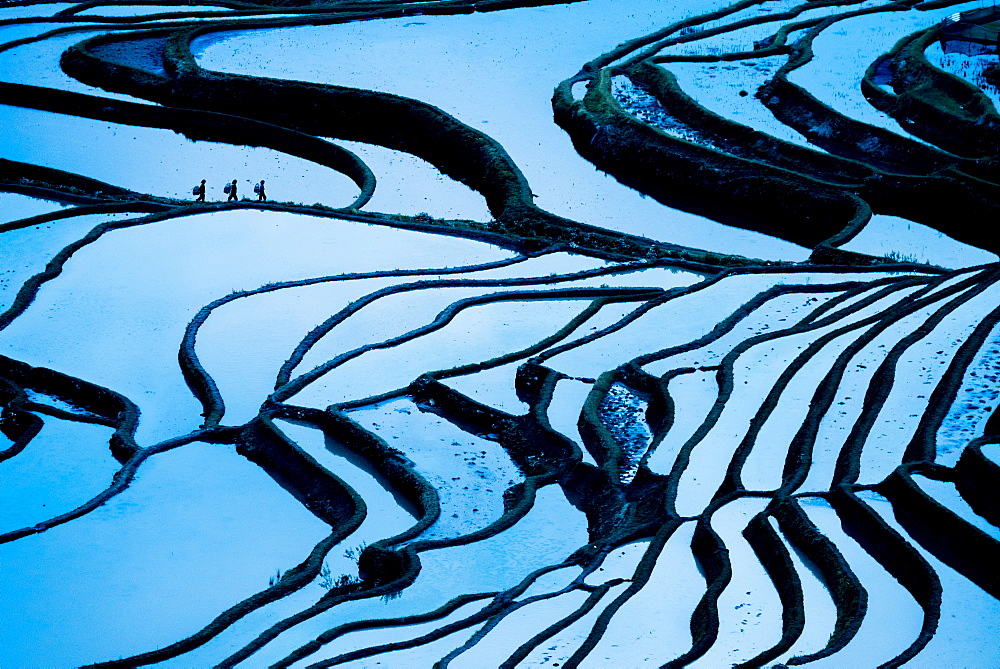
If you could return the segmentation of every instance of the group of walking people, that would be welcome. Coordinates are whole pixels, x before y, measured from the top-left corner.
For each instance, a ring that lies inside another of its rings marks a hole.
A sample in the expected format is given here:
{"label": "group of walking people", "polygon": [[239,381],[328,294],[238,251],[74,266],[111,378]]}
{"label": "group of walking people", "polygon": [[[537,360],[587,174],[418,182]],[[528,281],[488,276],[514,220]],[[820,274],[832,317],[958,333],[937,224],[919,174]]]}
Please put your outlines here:
{"label": "group of walking people", "polygon": [[[238,201],[238,195],[237,180],[233,179],[231,183],[227,183],[223,190],[228,196],[227,202]],[[200,184],[192,189],[192,194],[197,195],[196,202],[204,202],[206,195],[206,180],[202,179]],[[265,181],[261,180],[259,183],[255,184],[253,188],[254,192],[257,196],[257,201],[267,201],[265,190]]]}

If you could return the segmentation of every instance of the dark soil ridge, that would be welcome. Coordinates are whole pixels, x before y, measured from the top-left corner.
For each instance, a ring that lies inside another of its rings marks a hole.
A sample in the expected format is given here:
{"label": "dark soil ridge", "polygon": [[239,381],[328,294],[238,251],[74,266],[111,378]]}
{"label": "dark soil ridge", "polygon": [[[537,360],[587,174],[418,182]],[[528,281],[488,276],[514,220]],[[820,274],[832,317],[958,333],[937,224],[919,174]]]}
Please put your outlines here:
{"label": "dark soil ridge", "polygon": [[[482,193],[497,219],[489,225],[494,232],[517,239],[567,243],[578,250],[612,254],[619,259],[673,257],[722,266],[772,264],[764,261],[700,251],[581,224],[543,212],[533,204],[529,186],[501,147],[486,136],[427,104],[393,95],[333,86],[207,72],[198,67],[189,53],[190,39],[221,28],[206,27],[172,33],[164,51],[164,61],[171,78],[99,59],[88,48],[124,39],[120,36],[104,36],[85,41],[64,53],[63,68],[84,82],[140,97],[199,110],[213,109],[228,114],[244,114],[252,110],[256,119],[307,133],[372,143],[414,154],[436,166],[441,171]],[[281,98],[282,106],[265,109],[247,102],[263,98]]]}
{"label": "dark soil ridge", "polygon": [[[151,196],[58,170],[0,159],[0,189],[67,203],[93,205],[108,204],[107,210],[89,209],[93,213],[120,211],[122,206],[134,207],[137,211],[166,212],[181,215],[245,206],[332,217],[463,237],[530,252],[560,243],[568,251],[615,260],[674,258],[683,266],[697,266],[710,271],[713,267],[781,264],[697,250],[577,224],[544,232],[519,233],[495,221],[487,223],[360,211],[375,188],[374,177],[366,165],[352,154],[318,138],[274,126],[225,115],[107,100],[103,98],[20,85],[0,83],[0,101],[7,96],[18,105],[146,127],[166,127],[185,133],[189,138],[238,144],[263,145],[308,159],[348,174],[363,189],[356,200],[345,209],[277,202],[202,203]],[[38,217],[8,225],[24,227],[49,220]]]}
{"label": "dark soil ridge", "polygon": [[278,290],[334,281],[345,281],[358,279],[382,277],[402,277],[462,273],[507,266],[527,260],[529,256],[522,255],[510,259],[486,264],[454,267],[383,271],[345,274],[269,284],[255,290],[237,291],[217,299],[202,308],[187,326],[179,351],[179,361],[188,386],[203,405],[206,426],[218,425],[224,413],[224,403],[215,382],[201,364],[195,349],[197,332],[214,310],[235,300]]}
{"label": "dark soil ridge", "polygon": [[[961,241],[994,251],[998,246],[976,221],[998,215],[995,156],[979,153],[968,159],[841,116],[787,80],[787,73],[811,60],[810,40],[822,30],[845,18],[877,12],[910,10],[915,2],[903,0],[890,5],[847,12],[819,21],[800,21],[799,28],[811,27],[805,37],[791,47],[785,46],[786,25],[754,51],[703,57],[657,55],[663,47],[765,21],[759,17],[694,33],[701,21],[719,18],[756,3],[739,3],[721,11],[678,22],[650,36],[629,42],[587,64],[581,72],[557,86],[553,101],[557,121],[571,135],[578,152],[623,182],[669,205],[737,226],[759,231],[814,248],[813,262],[861,262],[865,260],[835,248],[861,229],[871,212],[901,216],[937,229]],[[831,153],[817,152],[774,138],[716,115],[685,95],[669,72],[656,65],[677,61],[742,60],[789,53],[789,62],[756,94],[777,117]],[[631,116],[611,97],[609,81],[614,74],[624,74],[657,100],[678,122],[711,142],[695,143],[671,136]],[[969,85],[943,73],[932,81],[950,94],[970,99]],[[989,147],[970,125],[958,125],[970,142]],[[572,86],[586,81],[589,90],[582,100],[573,99]],[[941,117],[926,112],[920,123],[931,128]],[[928,66],[909,76],[927,78]],[[858,149],[875,141],[880,150]],[[941,203],[947,201],[950,214],[943,217]],[[829,130],[821,135],[813,131],[821,125]]]}
{"label": "dark soil ridge", "polygon": [[[346,20],[359,20],[442,14],[456,14],[495,11],[523,7],[531,7],[578,2],[583,0],[431,0],[423,2],[403,3],[394,7],[375,1],[345,3],[328,0],[276,0],[272,2],[242,2],[238,0],[212,0],[198,4],[209,5],[232,11],[205,10],[162,12],[137,16],[77,15],[81,12],[94,7],[118,5],[107,0],[86,0],[50,16],[15,18],[0,21],[0,25],[14,25],[22,23],[80,23],[106,24],[100,28],[150,26],[161,27],[180,24],[165,23],[164,19],[190,18],[195,19],[215,19],[222,23],[233,17],[254,21],[257,28],[262,25],[279,26],[328,23]],[[129,5],[175,6],[180,10],[195,3],[175,0],[137,0]],[[301,14],[302,18],[273,18],[266,16],[276,12],[283,14]],[[16,0],[5,5],[14,7],[47,4],[35,2],[21,2]],[[237,21],[227,21],[232,25],[237,25]]]}
{"label": "dark soil ridge", "polygon": [[[794,542],[818,564],[824,565],[827,583],[832,584],[838,609],[838,630],[828,646],[818,655],[800,657],[794,665],[837,652],[855,635],[865,614],[864,590],[835,547],[802,517],[797,520],[785,513],[786,532],[798,537]],[[705,550],[695,549],[712,584],[698,609],[692,622],[696,642],[689,654],[676,661],[677,666],[704,653],[714,640],[718,625],[715,601],[728,581],[726,561],[719,562],[722,545],[706,525],[701,535]],[[923,564],[914,550],[872,514],[865,515],[864,507],[849,498],[841,503],[841,507],[854,510],[852,532],[863,541],[879,541],[881,548],[872,552],[893,573],[900,572],[899,562],[917,567]],[[900,579],[925,611],[925,622],[919,637],[896,659],[900,662],[916,654],[929,639],[939,614],[939,589],[931,571],[925,568]],[[789,622],[788,631],[778,646],[768,651],[760,658],[773,657],[794,641],[796,625]],[[730,500],[755,493],[733,491],[716,500],[712,506],[717,508]],[[778,588],[781,592],[787,575],[781,572],[780,562],[770,570]],[[785,588],[785,601],[795,602],[795,591]],[[711,508],[699,517],[701,523],[707,522],[713,512]],[[790,620],[794,621],[802,612],[789,611]],[[755,661],[746,666],[757,666]]]}
{"label": "dark soil ridge", "polygon": [[[369,200],[375,188],[375,177],[364,162],[347,150],[313,136],[241,117],[111,100],[88,95],[26,85],[3,83],[0,87],[0,101],[15,101],[18,106],[143,127],[171,129],[194,141],[207,141],[268,148],[305,159],[344,174],[357,184],[361,192],[347,208],[359,208]],[[98,182],[68,175],[61,178],[82,190],[107,186]],[[58,170],[34,170],[18,165],[25,172],[21,178],[34,176],[54,178]],[[138,193],[111,188],[107,195],[119,198],[143,198]],[[6,176],[9,181],[18,172],[11,168]],[[99,196],[106,191],[96,191]]]}
{"label": "dark soil ridge", "polygon": [[[933,66],[923,52],[940,37],[940,26],[933,26],[903,38],[887,53],[869,67],[861,83],[863,92],[872,105],[896,119],[907,131],[952,153],[982,161],[992,168],[987,172],[971,172],[991,181],[997,178],[995,143],[1000,136],[1000,117],[989,98],[978,88],[966,80]],[[876,83],[879,66],[889,69],[889,81],[894,93],[890,93]]]}
{"label": "dark soil ridge", "polygon": [[[421,521],[403,535],[381,541],[365,549],[361,557],[361,567],[367,578],[361,584],[344,588],[284,624],[295,624],[340,602],[361,596],[368,597],[397,591],[411,582],[419,571],[418,551],[482,539],[504,530],[528,511],[533,494],[528,494],[506,512],[491,528],[453,540],[415,542],[399,550],[388,548],[407,538],[417,536],[437,515],[436,492],[414,472],[411,463],[380,440],[338,414],[274,404],[273,409],[262,414],[279,416],[320,425],[324,432],[337,435],[345,447],[359,454],[396,484],[397,489],[426,511]],[[274,429],[265,417],[237,430],[236,439],[241,452],[260,464],[296,496],[302,496],[324,519],[330,512],[330,491],[324,493],[318,466],[285,438],[274,439]],[[287,593],[290,581],[258,594],[230,609],[210,625],[195,635],[163,649],[124,660],[94,666],[130,666],[149,663],[176,656],[208,641],[242,616]],[[303,573],[293,582],[300,586],[313,578],[318,567]],[[194,351],[187,356],[182,355],[182,364],[189,373]],[[258,644],[285,627],[264,634]],[[279,463],[292,461],[299,463],[294,468]],[[534,477],[552,478],[542,471]],[[185,338],[186,346],[193,346],[193,339]],[[234,428],[224,428],[227,434],[234,434]],[[525,492],[533,491],[533,485],[527,485]],[[359,497],[353,504],[363,505]],[[302,481],[302,472],[309,474]]]}
{"label": "dark soil ridge", "polygon": [[667,135],[627,114],[612,100],[607,70],[600,73],[582,101],[574,101],[567,81],[556,90],[553,102],[557,121],[570,135],[579,153],[624,183],[668,205],[734,226],[768,234],[804,246],[813,247],[838,233],[864,210],[859,197],[832,183],[819,181],[786,169],[776,168],[758,160],[747,160]]}
{"label": "dark soil ridge", "polygon": [[[526,291],[507,291],[459,300],[447,307],[429,323],[384,342],[370,343],[349,351],[294,378],[287,376],[312,344],[345,318],[376,299],[410,290],[421,290],[426,288],[494,286],[499,287],[526,286],[561,282],[584,277],[582,271],[579,276],[565,275],[553,277],[539,277],[526,280],[438,280],[399,285],[373,293],[350,304],[308,335],[283,368],[275,392],[270,396],[272,401],[285,401],[324,374],[367,351],[401,344],[442,328],[463,310],[478,305],[501,301],[524,300],[546,301],[556,299],[629,298],[644,298],[664,292],[658,288],[573,288]],[[585,273],[591,276],[614,274],[613,269]],[[359,400],[365,404],[371,403],[369,399]]]}
{"label": "dark soil ridge", "polygon": [[[931,639],[940,613],[940,586],[934,573],[907,542],[899,536],[852,494],[852,490],[865,489],[844,478],[829,495],[849,534],[856,537],[890,573],[896,576],[925,612],[921,631],[911,645],[889,664],[895,666],[914,656]],[[826,584],[844,583],[846,588],[838,602],[840,632],[836,633],[829,646],[819,655],[798,658],[788,664],[798,664],[832,654],[845,645],[856,632],[864,615],[863,593],[857,580],[834,551],[833,546],[817,540],[811,530],[802,535],[792,526],[784,527],[787,536],[802,550],[818,564],[828,564]],[[717,625],[713,604],[727,579],[725,565],[715,567],[716,586],[710,586],[692,624],[695,641],[689,654],[676,661],[676,667],[699,656],[711,646]],[[788,589],[788,579],[795,573],[783,573],[779,563],[769,569],[776,588],[786,605],[785,618],[787,624],[781,642],[745,666],[755,666],[774,657],[788,647],[801,632],[799,625],[801,602],[795,588]],[[728,469],[729,484],[725,483],[707,511],[699,515],[699,522],[707,522],[714,510],[737,498],[763,494],[746,491],[739,482],[738,471],[743,459],[738,451]],[[985,277],[992,276],[987,272],[971,276],[964,283],[945,292],[953,294],[965,288],[966,292],[938,311],[931,319],[939,321],[949,312],[991,284]],[[786,470],[786,485],[773,498],[776,503],[789,499],[801,480],[806,462],[801,455],[791,454]],[[948,562],[977,582],[991,583],[995,576],[981,567],[970,566],[968,559],[961,563],[952,556]],[[960,379],[972,356],[957,356],[938,387],[951,387]],[[970,352],[978,349],[998,319],[995,312],[975,332],[968,345]],[[865,401],[865,411],[877,411],[885,397],[884,384],[876,379],[872,386],[876,394],[869,393]],[[927,328],[919,328],[912,338],[902,342],[892,351],[883,368],[891,369],[902,348],[922,336]],[[939,419],[951,404],[947,397],[938,402],[932,402],[924,420]],[[917,528],[912,531],[922,544],[928,538]],[[938,543],[934,548],[926,546],[936,554],[945,549]],[[818,392],[825,394],[831,393],[834,387],[829,385]],[[913,518],[922,518],[921,513],[906,511]],[[783,387],[789,374],[784,374],[778,385]],[[714,546],[713,534],[703,535]],[[901,312],[890,316],[893,321],[903,316]],[[814,417],[812,424],[814,433],[819,421]],[[765,519],[763,514],[756,519],[759,525]],[[912,309],[908,306],[896,308],[908,312]],[[847,353],[839,359],[846,365]],[[827,303],[822,310],[827,311],[833,306]],[[767,516],[780,507],[772,506]],[[856,463],[858,453],[849,458]],[[896,289],[888,282],[884,282],[889,289]],[[852,310],[862,307],[864,303],[858,303]],[[820,322],[813,318],[808,320],[814,324]],[[981,543],[984,538],[973,533]],[[669,478],[676,478],[676,469]],[[748,526],[748,534],[755,532]],[[912,467],[923,466],[916,462]],[[955,514],[947,512],[949,518]],[[871,302],[875,295],[865,302]]]}
{"label": "dark soil ridge", "polygon": [[[819,565],[827,565],[824,572],[829,582],[842,584],[839,588],[840,595],[835,595],[840,613],[838,627],[842,631],[835,634],[835,638],[831,640],[831,645],[824,651],[824,655],[831,654],[848,642],[856,630],[864,613],[859,615],[858,611],[863,609],[863,590],[859,590],[859,585],[848,568],[844,566],[843,562],[835,548],[819,535],[815,528],[809,529],[811,525],[802,525],[804,520],[794,513],[782,512],[778,514],[782,521],[787,536],[800,538],[793,539],[805,553],[811,557]],[[691,659],[704,653],[714,640],[718,626],[717,614],[715,610],[717,598],[728,581],[729,567],[725,557],[724,546],[708,524],[712,512],[712,507],[699,517],[699,529],[694,547],[696,554],[710,580],[710,586],[691,623],[696,634],[696,641],[686,658]],[[474,430],[479,433],[485,430],[503,431],[497,429],[497,419],[512,421],[514,417],[504,418],[497,412],[471,402],[459,394],[435,384],[430,384],[424,382],[413,388],[414,396],[425,399],[435,398],[436,411],[442,411],[451,420],[455,420],[458,414],[464,416],[456,424],[470,426],[477,421],[481,424]],[[385,583],[384,579],[391,573],[397,573],[396,577],[391,578],[385,586],[379,586],[368,592],[357,591],[353,594],[341,592],[322,604],[316,605],[324,610],[338,601],[346,601],[345,597],[351,598],[355,596],[371,596],[377,591],[388,591],[403,586],[410,578],[415,576],[419,563],[416,559],[416,552],[401,562],[395,558],[389,559],[396,551],[386,552],[386,549],[374,548],[363,561],[367,566],[368,573],[375,575],[379,582]],[[927,586],[921,590],[914,584],[929,583],[927,573],[922,576],[910,576],[911,588],[916,591],[925,592],[918,599],[922,606],[930,607],[933,602],[933,587]],[[567,461],[563,447],[559,447],[557,452],[552,452],[533,463],[531,459],[522,461],[522,466],[535,467],[546,461],[553,463],[561,463],[563,467]],[[884,533],[890,540],[894,536],[888,528],[879,525],[877,519],[869,518],[868,524],[856,531],[860,533],[869,532],[863,536],[870,536],[873,531],[877,537]],[[301,420],[306,419],[316,420],[319,413],[314,410],[298,410],[290,408],[281,410],[283,415]],[[912,553],[912,547],[908,547],[904,542],[889,543],[889,545],[897,545],[896,549],[882,548],[883,553],[901,554],[912,562],[916,559]],[[609,513],[616,503],[610,507],[604,506],[612,500],[601,501],[601,496],[593,497],[592,493],[596,491],[592,482],[588,482],[588,488],[592,491],[585,496],[595,500],[599,505],[593,509],[600,515]],[[793,640],[793,633],[797,626],[794,622],[800,614],[793,611],[789,613],[790,621],[787,629],[791,630],[787,635],[783,635],[781,645],[789,645]],[[771,562],[770,572],[777,581],[787,579],[787,574],[783,573],[781,565],[787,563],[781,559]],[[136,662],[141,659],[143,664],[155,657],[162,658],[177,655],[171,651],[169,655],[162,652],[142,658],[130,658],[125,664],[109,663],[102,666],[130,666],[127,662]],[[534,407],[544,401],[538,393],[530,390],[530,386],[524,386],[521,391],[523,397],[535,399],[531,401]],[[376,444],[381,441],[376,437],[358,428],[354,431],[354,438]],[[483,536],[502,531],[518,514],[507,517],[506,522],[493,526]],[[567,485],[580,480],[580,464],[573,467],[571,478],[565,479],[561,485]],[[794,603],[796,599],[796,591],[794,587],[778,586],[784,588],[785,600]],[[719,498],[713,503],[713,507],[718,507],[727,501],[734,499],[731,495],[742,496],[753,493],[737,492],[727,494],[727,499]],[[412,468],[403,462],[399,471],[402,477],[413,477]],[[338,629],[332,631],[316,643],[325,643],[326,636],[333,638],[349,629]],[[532,437],[519,443],[528,444],[537,451],[539,441],[537,437]],[[672,530],[677,527],[677,519],[666,518],[663,527]],[[481,613],[473,618],[462,622],[466,626],[482,620],[486,613]],[[546,473],[548,466],[543,464],[537,475],[549,479],[554,472]],[[217,633],[226,626],[224,620],[220,620],[213,631],[206,628],[205,635],[210,632]],[[607,549],[601,550],[598,545],[608,545],[602,542],[592,549],[590,556],[605,554]],[[454,542],[423,542],[426,548],[437,547],[444,543],[454,545]],[[417,542],[399,556],[419,550],[421,542]],[[504,610],[503,607],[495,607],[488,610],[489,615],[497,615]],[[520,427],[514,427],[518,423],[510,423],[515,430],[514,434],[521,433],[531,422]],[[845,285],[820,286],[813,289],[842,289]],[[389,647],[369,649],[357,657],[365,656],[370,652],[391,649]],[[454,600],[443,608],[449,611],[461,602]],[[193,638],[184,642],[183,647],[190,648],[197,639]],[[613,543],[620,542],[623,538],[620,533],[623,527],[617,524],[618,538]],[[378,625],[378,621],[358,622],[358,625]],[[401,623],[392,619],[387,619],[381,622],[388,625]],[[804,287],[782,287],[781,290],[804,290]],[[524,383],[531,383],[535,375],[524,376]],[[433,489],[425,486],[423,495],[432,494]],[[528,498],[522,498],[522,504],[518,505],[522,511],[526,510],[524,503]],[[312,652],[314,645],[303,648],[303,652]],[[781,648],[768,651],[769,656],[775,655]],[[463,537],[462,541],[470,541],[478,537]],[[449,630],[438,630],[435,634],[442,634]],[[319,613],[318,609],[309,612],[313,615]],[[301,621],[303,616],[297,616],[295,622]],[[280,446],[281,451],[287,450],[288,446]],[[553,443],[565,442],[563,437]],[[184,652],[179,646],[173,650]],[[549,430],[543,425],[539,425],[545,431]],[[415,537],[417,532],[407,533]],[[546,387],[544,381],[539,389]],[[517,450],[509,452],[516,456]],[[234,612],[227,612],[227,615],[232,616]],[[289,661],[298,655],[288,657]],[[353,444],[351,448],[357,448],[357,444]],[[762,515],[759,523],[764,522]],[[853,308],[860,308],[860,303]],[[719,330],[726,330],[725,325]],[[820,321],[813,320],[814,325]],[[419,484],[415,490],[421,489]],[[617,513],[613,515],[621,519]],[[278,593],[270,593],[276,597]],[[808,658],[800,658],[802,662]],[[424,641],[431,640],[428,636]],[[646,490],[646,484],[641,487]],[[398,571],[401,566],[404,571]],[[463,403],[467,407],[462,409]],[[878,541],[886,540],[884,537]],[[595,628],[595,633],[600,631]],[[426,508],[427,502],[423,502]],[[398,537],[392,541],[398,541]],[[389,586],[389,590],[383,588]],[[408,646],[400,645],[400,648]],[[761,541],[767,540],[757,538]],[[850,503],[850,499],[845,504]]]}

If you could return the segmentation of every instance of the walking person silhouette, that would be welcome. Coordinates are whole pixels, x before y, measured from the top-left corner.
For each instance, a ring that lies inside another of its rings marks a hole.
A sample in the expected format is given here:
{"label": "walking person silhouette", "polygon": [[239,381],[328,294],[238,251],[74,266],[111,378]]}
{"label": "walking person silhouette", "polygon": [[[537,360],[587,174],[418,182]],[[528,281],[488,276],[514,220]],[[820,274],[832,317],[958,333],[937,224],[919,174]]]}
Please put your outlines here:
{"label": "walking person silhouette", "polygon": [[228,198],[227,202],[232,202],[230,201],[238,200],[237,193],[237,180],[233,179],[230,185]]}
{"label": "walking person silhouette", "polygon": [[254,186],[254,192],[258,194],[257,201],[266,201],[267,199],[265,192],[265,181],[263,179],[259,183]]}

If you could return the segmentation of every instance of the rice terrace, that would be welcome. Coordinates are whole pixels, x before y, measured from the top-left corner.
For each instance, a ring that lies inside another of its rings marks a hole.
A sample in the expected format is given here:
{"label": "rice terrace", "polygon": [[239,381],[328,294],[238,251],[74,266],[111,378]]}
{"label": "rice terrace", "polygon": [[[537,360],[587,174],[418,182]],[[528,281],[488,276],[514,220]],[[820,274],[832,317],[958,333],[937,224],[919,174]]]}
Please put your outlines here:
{"label": "rice terrace", "polygon": [[1000,9],[988,0],[256,0],[87,0],[75,2],[0,1],[0,668],[94,667],[615,668],[662,667],[997,668],[1000,660]]}

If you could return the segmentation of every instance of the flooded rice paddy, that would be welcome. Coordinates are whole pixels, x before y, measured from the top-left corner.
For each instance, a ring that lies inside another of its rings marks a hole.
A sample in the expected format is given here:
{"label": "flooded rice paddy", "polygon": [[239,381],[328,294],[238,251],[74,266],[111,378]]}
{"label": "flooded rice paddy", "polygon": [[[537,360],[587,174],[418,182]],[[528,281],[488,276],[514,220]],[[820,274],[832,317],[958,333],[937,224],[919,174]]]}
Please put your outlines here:
{"label": "flooded rice paddy", "polygon": [[997,667],[1000,626],[998,396],[998,250],[989,222],[999,217],[995,48],[976,37],[1000,18],[982,3],[756,0],[530,2],[257,4],[4,3],[0,14],[0,667],[353,667]]}

